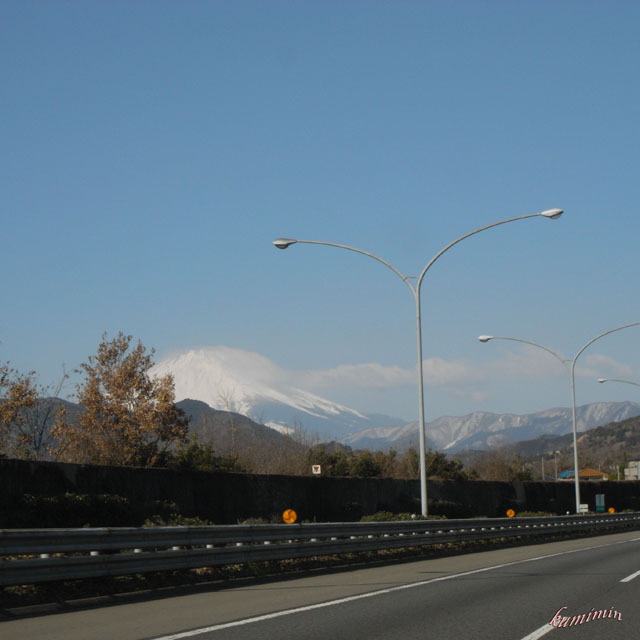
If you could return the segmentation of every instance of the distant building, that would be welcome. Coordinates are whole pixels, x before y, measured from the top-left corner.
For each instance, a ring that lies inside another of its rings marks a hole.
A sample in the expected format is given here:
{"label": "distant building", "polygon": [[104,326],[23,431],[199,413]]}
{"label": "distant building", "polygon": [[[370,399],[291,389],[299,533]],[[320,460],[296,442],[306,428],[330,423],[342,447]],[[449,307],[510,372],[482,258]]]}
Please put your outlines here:
{"label": "distant building", "polygon": [[627,466],[624,470],[624,480],[640,480],[640,461],[630,461]]}
{"label": "distant building", "polygon": [[[595,481],[608,480],[608,473],[589,468],[580,470],[578,476],[580,480],[593,480]],[[558,474],[558,480],[572,480],[576,477],[573,469],[568,471],[564,471]]]}

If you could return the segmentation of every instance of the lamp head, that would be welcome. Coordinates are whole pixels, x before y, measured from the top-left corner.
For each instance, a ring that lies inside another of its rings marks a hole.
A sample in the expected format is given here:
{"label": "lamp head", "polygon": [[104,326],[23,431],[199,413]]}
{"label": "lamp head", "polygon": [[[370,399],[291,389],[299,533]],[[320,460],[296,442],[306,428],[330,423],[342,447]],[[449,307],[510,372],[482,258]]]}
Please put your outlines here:
{"label": "lamp head", "polygon": [[604,378],[600,378],[596,381],[598,381],[598,383],[603,383],[608,381],[609,380]]}
{"label": "lamp head", "polygon": [[273,241],[274,246],[279,249],[286,249],[291,245],[297,242],[297,240],[288,238],[278,238]]}
{"label": "lamp head", "polygon": [[555,219],[559,218],[563,213],[563,209],[554,208],[552,209],[546,210],[541,212],[540,215],[546,217],[546,218]]}
{"label": "lamp head", "polygon": [[477,337],[479,341],[485,343],[492,339],[493,337],[494,336],[486,335],[481,335]]}

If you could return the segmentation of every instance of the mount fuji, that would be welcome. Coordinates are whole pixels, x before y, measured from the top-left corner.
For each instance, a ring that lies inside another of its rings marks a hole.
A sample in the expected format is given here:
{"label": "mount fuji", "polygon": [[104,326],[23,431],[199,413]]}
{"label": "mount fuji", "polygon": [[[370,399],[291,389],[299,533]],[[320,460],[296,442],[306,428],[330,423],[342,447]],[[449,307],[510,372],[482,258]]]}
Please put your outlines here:
{"label": "mount fuji", "polygon": [[200,400],[215,409],[239,413],[284,433],[300,428],[311,433],[317,433],[322,439],[341,438],[360,430],[382,426],[397,426],[405,424],[405,420],[378,414],[367,415],[328,400],[295,386],[295,375],[280,368],[267,358],[257,353],[222,346],[183,350],[159,361],[149,372],[151,376],[163,376],[169,373],[174,376],[176,401],[187,399]]}

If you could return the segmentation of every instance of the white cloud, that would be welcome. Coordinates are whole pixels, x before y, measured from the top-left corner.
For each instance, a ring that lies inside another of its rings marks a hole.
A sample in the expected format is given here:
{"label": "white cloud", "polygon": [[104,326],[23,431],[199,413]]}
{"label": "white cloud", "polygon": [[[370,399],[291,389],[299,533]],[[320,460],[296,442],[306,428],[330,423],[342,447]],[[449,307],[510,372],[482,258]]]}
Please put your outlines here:
{"label": "white cloud", "polygon": [[[543,350],[530,346],[525,346],[517,351],[508,351],[503,357],[483,364],[460,360],[448,360],[438,357],[423,359],[423,373],[425,386],[437,386],[446,388],[455,394],[481,400],[486,397],[482,392],[468,388],[469,384],[493,380],[521,378],[526,379],[547,379],[562,378],[568,375],[570,360],[564,365],[557,359]],[[281,371],[290,384],[314,392],[336,389],[393,389],[411,387],[416,384],[416,369],[377,363],[365,363],[352,365],[342,365],[326,370]],[[613,375],[627,377],[633,373],[631,367],[604,355],[594,354],[584,358],[586,367],[576,367],[576,376],[583,378],[596,378],[600,375]]]}
{"label": "white cloud", "polygon": [[[290,384],[312,391],[316,391],[339,388],[377,389],[396,388],[415,386],[418,374],[414,368],[408,369],[394,365],[390,366],[377,363],[366,363],[355,365],[343,365],[327,370],[314,370],[291,372]],[[478,371],[464,362],[454,361],[448,361],[438,357],[423,359],[423,375],[425,385],[448,385],[478,379]]]}
{"label": "white cloud", "polygon": [[[219,389],[224,387],[229,389],[246,387],[254,389],[264,386],[280,387],[284,384],[313,392],[334,389],[397,389],[415,386],[417,379],[416,369],[373,362],[358,364],[342,364],[329,369],[294,370],[283,368],[261,354],[235,348],[216,346],[174,352],[162,360],[152,371],[157,374],[173,370],[177,367],[188,372],[206,371],[208,377],[206,384]],[[447,360],[437,357],[423,360],[424,385],[448,385],[478,379],[478,370],[464,362]],[[202,383],[202,372],[195,382]]]}
{"label": "white cloud", "polygon": [[[528,378],[540,378],[551,377],[565,374],[567,370],[559,359],[541,349],[527,345],[517,352],[508,351],[504,357],[489,363],[485,366],[486,373],[494,378],[500,376],[507,377],[520,376]],[[564,358],[563,354],[558,354],[559,358]]]}
{"label": "white cloud", "polygon": [[[202,359],[208,374],[205,380],[201,374],[187,379],[189,394],[176,388],[176,394],[183,393],[184,397],[195,397],[193,388],[215,388],[219,394],[225,391],[231,396],[254,392],[268,396],[280,391],[295,388],[322,396],[338,395],[342,403],[350,405],[359,397],[359,406],[372,406],[380,399],[377,410],[383,410],[384,403],[393,399],[400,408],[395,412],[401,414],[410,395],[414,393],[417,380],[416,369],[373,362],[357,364],[343,364],[327,369],[290,370],[282,367],[260,354],[218,346],[183,352],[170,359],[175,366],[178,359],[184,359],[188,369]],[[558,359],[538,348],[527,345],[514,349],[495,352],[496,359],[485,362],[478,362],[432,357],[423,360],[424,381],[426,389],[439,389],[438,397],[458,398],[461,406],[477,405],[500,395],[503,388],[512,388],[519,394],[518,388],[527,388],[535,382],[536,388],[547,383],[554,385],[568,383],[568,370]],[[589,354],[580,359],[584,366],[576,369],[576,375],[581,378],[614,377],[627,378],[632,375],[631,367],[601,354]]]}
{"label": "white cloud", "polygon": [[[539,348],[525,344],[521,350],[507,352],[503,358],[494,361],[486,365],[486,371],[493,376],[512,376],[530,378],[542,378],[566,375],[570,371],[571,359],[565,359],[564,367],[559,359]],[[582,356],[578,362],[585,366],[576,365],[575,372],[576,376],[582,378],[596,378],[605,375],[628,376],[632,375],[632,367],[607,356],[595,353]],[[558,353],[559,357],[564,359],[564,354]]]}
{"label": "white cloud", "polygon": [[334,368],[325,370],[312,370],[293,372],[289,372],[290,378],[289,382],[293,385],[311,390],[316,390],[347,387],[352,388],[369,388],[376,389],[407,386],[415,382],[416,376],[415,371],[404,369],[398,366],[387,366],[377,363],[366,363],[355,365],[340,365]]}
{"label": "white cloud", "polygon": [[423,372],[425,385],[446,385],[477,380],[482,377],[480,369],[460,361],[447,361],[439,357],[435,357],[423,360]]}
{"label": "white cloud", "polygon": [[628,377],[633,375],[633,371],[631,367],[612,358],[601,354],[592,354],[585,356],[584,360],[588,366],[594,368],[598,372],[595,376],[600,377],[606,374],[606,375],[613,376]]}

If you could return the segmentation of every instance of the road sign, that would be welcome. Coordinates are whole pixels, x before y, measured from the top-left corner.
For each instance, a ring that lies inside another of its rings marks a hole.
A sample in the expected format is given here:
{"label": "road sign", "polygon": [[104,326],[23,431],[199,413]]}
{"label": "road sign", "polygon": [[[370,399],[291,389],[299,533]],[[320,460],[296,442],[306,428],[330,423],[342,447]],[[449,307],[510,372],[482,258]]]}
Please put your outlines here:
{"label": "road sign", "polygon": [[514,517],[515,516],[515,512],[513,509],[509,509],[506,511],[506,515],[510,518]]}
{"label": "road sign", "polygon": [[313,464],[315,465],[312,465],[312,473],[315,475],[321,475],[321,465],[317,464]]}
{"label": "road sign", "polygon": [[589,510],[588,504],[579,504],[578,512],[581,513],[587,513]]}
{"label": "road sign", "polygon": [[596,494],[595,497],[595,502],[596,512],[603,513],[605,510],[605,495],[603,494]]}
{"label": "road sign", "polygon": [[615,508],[613,507],[609,507],[608,512],[608,513],[612,514],[615,513]]}
{"label": "road sign", "polygon": [[291,524],[296,522],[297,516],[296,512],[292,509],[288,509],[283,512],[282,517],[284,522],[288,524]]}

